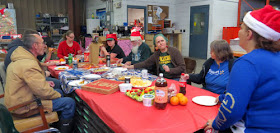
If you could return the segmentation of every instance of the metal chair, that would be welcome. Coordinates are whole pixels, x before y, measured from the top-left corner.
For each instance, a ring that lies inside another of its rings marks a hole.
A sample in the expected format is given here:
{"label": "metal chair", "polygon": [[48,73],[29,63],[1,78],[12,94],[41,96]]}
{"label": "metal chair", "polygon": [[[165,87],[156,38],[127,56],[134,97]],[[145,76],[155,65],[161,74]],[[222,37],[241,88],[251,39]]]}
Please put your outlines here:
{"label": "metal chair", "polygon": [[[184,59],[186,67],[186,72],[189,73],[195,73],[196,64],[196,60],[186,57]],[[186,82],[191,85],[191,82],[189,81]]]}

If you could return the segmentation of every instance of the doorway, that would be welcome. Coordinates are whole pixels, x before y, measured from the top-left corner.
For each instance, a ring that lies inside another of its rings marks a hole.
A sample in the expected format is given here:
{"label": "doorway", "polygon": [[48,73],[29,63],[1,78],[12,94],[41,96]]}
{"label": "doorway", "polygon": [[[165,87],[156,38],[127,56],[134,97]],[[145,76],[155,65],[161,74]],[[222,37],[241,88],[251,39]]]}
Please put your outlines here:
{"label": "doorway", "polygon": [[195,6],[191,7],[190,18],[190,40],[189,44],[190,44],[189,52],[189,56],[191,57],[203,59],[207,59],[208,36],[209,18],[209,5],[204,5],[202,6]]}
{"label": "doorway", "polygon": [[146,10],[146,6],[134,6],[128,5],[127,8],[127,20],[128,26],[135,27],[136,22],[137,20],[137,25],[140,27],[142,27],[142,30],[141,31],[146,33],[147,28],[145,27],[147,27],[146,12],[147,12]]}

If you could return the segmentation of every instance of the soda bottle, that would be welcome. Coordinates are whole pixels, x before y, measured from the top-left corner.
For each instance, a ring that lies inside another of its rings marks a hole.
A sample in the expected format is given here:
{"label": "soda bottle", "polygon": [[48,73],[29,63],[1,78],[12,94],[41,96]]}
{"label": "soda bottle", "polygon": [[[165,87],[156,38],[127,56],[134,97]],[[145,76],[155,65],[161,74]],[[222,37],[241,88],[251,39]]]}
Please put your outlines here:
{"label": "soda bottle", "polygon": [[71,64],[72,62],[73,57],[71,53],[68,55],[68,63]]}
{"label": "soda bottle", "polygon": [[180,76],[179,84],[180,88],[179,93],[181,93],[185,95],[186,93],[186,84],[187,82],[185,78],[184,77],[184,73],[181,73],[181,78]]}
{"label": "soda bottle", "polygon": [[106,55],[106,66],[109,67],[110,67],[110,55]]}
{"label": "soda bottle", "polygon": [[163,109],[161,110],[165,109],[168,101],[168,94],[167,81],[163,78],[163,74],[161,73],[160,72],[159,77],[156,81],[155,86],[155,107],[158,109]]}

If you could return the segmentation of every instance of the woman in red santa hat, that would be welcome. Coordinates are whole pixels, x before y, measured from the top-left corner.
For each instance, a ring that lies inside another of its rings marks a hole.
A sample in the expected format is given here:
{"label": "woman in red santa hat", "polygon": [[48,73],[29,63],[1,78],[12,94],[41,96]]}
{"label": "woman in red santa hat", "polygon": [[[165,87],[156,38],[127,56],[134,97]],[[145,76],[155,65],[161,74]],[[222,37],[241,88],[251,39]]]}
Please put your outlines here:
{"label": "woman in red santa hat", "polygon": [[[246,50],[247,54],[236,60],[231,72],[227,88],[227,92],[219,110],[218,114],[214,120],[208,120],[205,126],[205,130],[213,128],[216,130],[223,130],[230,127],[231,125],[240,120],[244,120],[246,128],[244,132],[253,133],[261,132],[280,133],[280,128],[279,124],[280,118],[280,75],[279,77],[280,69],[280,16],[280,12],[272,8],[272,6],[266,5],[264,8],[247,13],[242,21],[244,21],[239,32],[240,44],[241,47]],[[232,128],[233,133],[238,128]]]}
{"label": "woman in red santa hat", "polygon": [[117,42],[117,38],[116,34],[107,34],[106,37],[106,42],[108,46],[105,48],[103,45],[101,48],[100,54],[102,57],[107,55],[111,55],[110,56],[111,59],[115,58],[119,58],[120,59],[124,57],[125,57],[125,55],[123,51],[120,46],[119,46]]}

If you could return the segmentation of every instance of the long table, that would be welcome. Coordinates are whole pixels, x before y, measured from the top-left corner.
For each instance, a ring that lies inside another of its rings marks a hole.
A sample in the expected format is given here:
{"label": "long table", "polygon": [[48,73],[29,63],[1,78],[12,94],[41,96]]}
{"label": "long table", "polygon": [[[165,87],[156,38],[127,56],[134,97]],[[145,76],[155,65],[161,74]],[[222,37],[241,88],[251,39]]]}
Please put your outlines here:
{"label": "long table", "polygon": [[[196,96],[200,96],[204,95],[217,97],[218,95],[208,91],[192,86],[188,85],[186,91],[186,95],[189,100],[186,106],[173,106],[170,104],[168,104],[165,110],[159,110],[154,107],[147,107],[143,106],[142,102],[138,102],[128,97],[124,94],[118,91],[118,92],[109,95],[105,95],[86,91],[78,89],[74,91],[107,126],[115,132],[118,133],[128,132],[129,133],[142,133],[146,132],[161,133],[168,133],[172,132],[181,133],[188,133],[193,132],[203,127],[208,119],[213,119],[216,115],[218,111],[219,105],[211,106],[203,106],[192,102],[191,99]],[[176,86],[177,90],[179,90],[178,82],[173,80],[167,80],[169,87],[173,82]]]}

